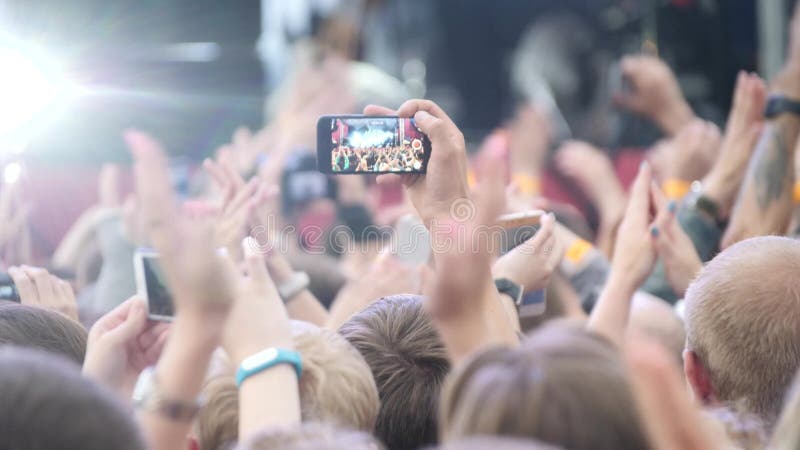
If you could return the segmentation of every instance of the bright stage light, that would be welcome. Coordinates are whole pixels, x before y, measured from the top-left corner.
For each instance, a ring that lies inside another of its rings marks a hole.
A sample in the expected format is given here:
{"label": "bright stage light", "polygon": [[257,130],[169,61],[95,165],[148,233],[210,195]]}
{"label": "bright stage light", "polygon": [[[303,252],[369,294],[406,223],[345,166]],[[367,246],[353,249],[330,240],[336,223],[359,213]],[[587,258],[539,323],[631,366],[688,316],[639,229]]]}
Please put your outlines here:
{"label": "bright stage light", "polygon": [[47,67],[17,50],[9,48],[0,48],[0,136],[23,126],[41,112],[63,97],[70,97],[76,94],[76,88],[59,76],[54,70]]}
{"label": "bright stage light", "polygon": [[6,184],[12,184],[16,183],[19,179],[22,173],[22,166],[17,162],[11,162],[4,167],[3,174],[3,179]]}
{"label": "bright stage light", "polygon": [[370,129],[364,132],[353,132],[348,137],[350,144],[354,147],[359,148],[378,147],[383,145],[388,140],[392,139],[394,135],[394,132],[377,129]]}

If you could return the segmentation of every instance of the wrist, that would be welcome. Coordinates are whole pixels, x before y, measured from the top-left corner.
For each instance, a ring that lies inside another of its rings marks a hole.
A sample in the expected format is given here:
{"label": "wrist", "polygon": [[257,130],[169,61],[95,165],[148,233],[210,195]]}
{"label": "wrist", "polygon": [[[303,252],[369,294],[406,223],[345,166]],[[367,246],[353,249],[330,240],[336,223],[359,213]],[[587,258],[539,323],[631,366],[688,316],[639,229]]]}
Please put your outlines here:
{"label": "wrist", "polygon": [[668,135],[675,135],[696,116],[689,105],[684,99],[680,99],[671,106],[661,109],[657,115],[655,120],[661,129]]}
{"label": "wrist", "polygon": [[[255,337],[245,340],[237,344],[225,349],[236,367],[240,366],[244,360],[268,348],[274,347],[289,350],[295,350],[294,340],[291,337],[291,332],[287,329],[285,333],[280,333],[280,336],[269,336]],[[265,327],[269,327],[269,324],[265,324]]]}
{"label": "wrist", "polygon": [[621,270],[612,266],[606,284],[605,290],[613,291],[618,297],[630,298],[638,288],[638,284],[642,284],[631,274],[635,271],[629,270]]}
{"label": "wrist", "polygon": [[186,314],[182,313],[176,316],[171,328],[170,335],[170,339],[197,350],[202,351],[206,350],[213,351],[221,343],[225,320],[224,318],[220,320],[219,316],[215,316],[211,317],[203,314]]}
{"label": "wrist", "polygon": [[794,63],[790,61],[783,68],[773,79],[770,87],[773,94],[778,94],[786,96],[794,100],[800,100],[800,63]]}

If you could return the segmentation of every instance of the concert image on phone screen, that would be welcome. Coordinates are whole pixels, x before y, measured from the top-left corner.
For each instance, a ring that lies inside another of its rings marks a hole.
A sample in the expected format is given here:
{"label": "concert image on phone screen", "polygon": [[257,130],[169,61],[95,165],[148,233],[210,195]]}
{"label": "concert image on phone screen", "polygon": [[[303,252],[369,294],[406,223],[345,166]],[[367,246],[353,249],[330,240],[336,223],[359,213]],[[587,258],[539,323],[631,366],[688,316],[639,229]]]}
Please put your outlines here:
{"label": "concert image on phone screen", "polygon": [[327,146],[330,151],[329,170],[325,170],[320,160],[319,169],[331,173],[425,173],[430,151],[430,141],[416,126],[412,118],[356,116],[328,116],[321,119],[329,123],[328,139]]}
{"label": "concert image on phone screen", "polygon": [[167,287],[163,272],[160,266],[158,257],[149,256],[142,258],[144,277],[148,303],[149,315],[153,318],[169,318],[174,316],[174,306],[172,297]]}

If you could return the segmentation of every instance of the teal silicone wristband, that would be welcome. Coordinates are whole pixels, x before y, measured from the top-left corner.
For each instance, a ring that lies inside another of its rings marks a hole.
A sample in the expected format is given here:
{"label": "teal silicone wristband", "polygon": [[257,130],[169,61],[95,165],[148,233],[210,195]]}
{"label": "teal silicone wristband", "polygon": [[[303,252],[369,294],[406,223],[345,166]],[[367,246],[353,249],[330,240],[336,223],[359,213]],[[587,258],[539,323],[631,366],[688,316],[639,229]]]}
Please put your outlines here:
{"label": "teal silicone wristband", "polygon": [[280,364],[289,364],[294,367],[299,380],[302,373],[302,361],[301,356],[298,352],[279,348],[272,347],[257,353],[245,359],[237,371],[236,376],[236,384],[238,388],[243,381],[251,376]]}

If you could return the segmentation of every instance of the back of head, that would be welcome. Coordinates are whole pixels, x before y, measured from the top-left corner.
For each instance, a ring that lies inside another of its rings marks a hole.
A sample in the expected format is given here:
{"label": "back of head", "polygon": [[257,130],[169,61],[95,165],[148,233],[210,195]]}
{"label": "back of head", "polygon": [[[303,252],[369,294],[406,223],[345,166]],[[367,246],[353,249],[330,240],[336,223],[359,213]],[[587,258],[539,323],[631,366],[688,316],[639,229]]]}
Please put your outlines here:
{"label": "back of head", "polygon": [[0,300],[0,345],[7,344],[25,347],[32,347],[64,356],[82,365],[85,355],[88,333],[82,325],[56,312],[40,308]]}
{"label": "back of head", "polygon": [[302,421],[317,421],[331,423],[340,426],[370,432],[374,430],[380,406],[378,392],[371,370],[359,352],[342,336],[332,331],[309,326],[294,334],[293,339],[297,350],[302,355],[303,373],[299,381]]}
{"label": "back of head", "polygon": [[687,349],[693,351],[707,372],[716,398],[723,402],[740,402],[750,411],[758,414],[769,423],[775,419],[780,411],[783,397],[800,363],[800,279],[800,242],[783,237],[760,237],[742,241],[726,249],[705,266],[686,292],[686,317]]}
{"label": "back of head", "polygon": [[[361,356],[343,337],[332,331],[319,328],[306,322],[292,321],[294,347],[302,356],[303,372],[299,382],[299,392],[302,418],[303,422],[319,422],[369,432],[373,432],[380,405],[377,389],[369,367]],[[201,450],[220,450],[229,448],[238,438],[238,393],[233,374],[222,373],[207,382],[203,390],[206,401],[198,416],[196,431]]]}
{"label": "back of head", "polygon": [[255,435],[246,442],[239,445],[236,450],[380,450],[384,447],[370,434],[362,432],[336,428],[330,424],[310,423],[305,423],[296,427],[267,429]]}
{"label": "back of head", "polygon": [[647,443],[638,418],[619,354],[609,343],[587,331],[579,324],[561,322],[545,326],[535,333],[518,349],[495,348],[479,354],[452,377],[446,386],[441,406],[442,433],[446,441],[474,435],[498,435],[537,439],[542,442],[576,450],[645,449]]}
{"label": "back of head", "polygon": [[449,363],[444,346],[422,304],[422,297],[413,295],[397,295],[383,298],[354,316],[340,328],[339,332],[360,352],[370,367],[380,395],[381,405],[376,425],[376,435],[391,449],[414,449],[423,445],[435,443],[437,435],[436,414],[440,388],[449,370]]}
{"label": "back of head", "polygon": [[82,376],[77,366],[62,357],[34,350],[14,347],[0,348],[0,410],[0,448],[21,449],[143,450],[144,445],[132,416],[111,394]]}

